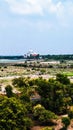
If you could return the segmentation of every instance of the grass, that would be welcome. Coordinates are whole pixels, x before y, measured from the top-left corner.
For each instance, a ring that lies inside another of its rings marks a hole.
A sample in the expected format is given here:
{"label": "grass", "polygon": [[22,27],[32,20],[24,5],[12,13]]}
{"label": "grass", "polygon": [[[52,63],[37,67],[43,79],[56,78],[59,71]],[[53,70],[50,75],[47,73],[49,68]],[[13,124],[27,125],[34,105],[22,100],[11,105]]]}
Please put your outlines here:
{"label": "grass", "polygon": [[50,127],[45,127],[40,130],[52,130],[54,128]]}
{"label": "grass", "polygon": [[69,76],[73,76],[73,72],[64,72],[65,75]]}
{"label": "grass", "polygon": [[[0,77],[15,76],[21,76],[30,75],[30,74],[38,76],[41,75],[49,75],[54,76],[58,73],[62,73],[67,75],[68,76],[73,76],[73,68],[63,67],[61,66],[66,66],[62,64],[58,64],[58,65],[50,63],[50,65],[54,66],[51,68],[45,67],[45,65],[49,64],[47,63],[44,64],[43,62],[39,62],[37,65],[37,61],[35,66],[34,67],[34,63],[33,61],[32,63],[32,67],[28,65],[31,63],[31,62],[28,62],[27,65],[27,67],[22,66],[18,66],[8,65],[7,63],[6,67],[4,66],[3,65],[0,69]],[[37,67],[39,63],[39,66],[41,63],[41,66],[39,67]],[[67,66],[67,64],[65,65]]]}

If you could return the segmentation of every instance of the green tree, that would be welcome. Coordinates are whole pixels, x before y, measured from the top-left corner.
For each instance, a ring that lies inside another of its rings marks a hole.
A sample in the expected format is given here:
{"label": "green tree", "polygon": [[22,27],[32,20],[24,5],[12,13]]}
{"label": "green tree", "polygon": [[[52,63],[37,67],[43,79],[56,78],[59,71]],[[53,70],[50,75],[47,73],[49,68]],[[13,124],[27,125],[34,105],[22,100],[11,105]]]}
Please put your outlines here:
{"label": "green tree", "polygon": [[69,91],[70,87],[69,89],[70,83],[69,86],[64,84],[59,81],[55,79],[49,79],[48,81],[44,79],[40,78],[42,79],[38,79],[37,82],[37,86],[38,84],[37,90],[39,94],[41,97],[41,102],[42,104],[45,108],[50,110],[58,114],[60,114],[67,113],[67,109],[70,104],[71,106],[72,100],[72,98],[71,98],[69,93],[70,89]]}
{"label": "green tree", "polygon": [[45,111],[45,109],[41,104],[37,104],[35,107],[34,105],[33,112],[34,117],[38,118],[40,114],[41,114],[44,109]]}
{"label": "green tree", "polygon": [[63,117],[62,120],[63,125],[64,123],[64,128],[63,126],[64,130],[67,130],[68,125],[69,127],[70,122],[70,118],[68,117]]}
{"label": "green tree", "polygon": [[[5,98],[1,98],[0,103],[0,129],[3,130],[17,130],[15,129],[20,130],[25,130],[30,127],[31,127],[32,123],[31,119],[27,118],[27,113],[28,115],[27,110],[24,105],[21,104],[20,101],[13,97],[11,98],[3,97]],[[28,123],[29,121],[29,125]]]}
{"label": "green tree", "polygon": [[52,112],[44,109],[40,115],[39,117],[39,121],[43,124],[45,124],[53,121],[51,120],[53,119],[57,119],[57,115],[56,117],[55,113]]}
{"label": "green tree", "polygon": [[16,78],[12,80],[12,84],[16,87],[20,87],[21,88],[25,86],[26,88],[28,86],[26,82],[27,80],[22,77],[18,77],[20,78]]}
{"label": "green tree", "polygon": [[30,97],[25,93],[26,94],[22,94],[20,97],[20,99],[23,103],[27,102],[30,102]]}
{"label": "green tree", "polygon": [[67,75],[62,74],[58,73],[56,76],[56,80],[63,84],[68,85],[66,84],[70,84],[70,80],[68,79]]}
{"label": "green tree", "polygon": [[7,97],[12,97],[13,96],[12,87],[11,85],[7,85],[5,88]]}
{"label": "green tree", "polygon": [[50,123],[48,122],[53,120],[51,119],[56,119],[58,117],[55,115],[56,114],[50,111],[45,109],[42,105],[39,104],[35,106],[33,110],[33,114],[35,118],[36,117],[37,120],[40,121],[41,125],[42,124]]}

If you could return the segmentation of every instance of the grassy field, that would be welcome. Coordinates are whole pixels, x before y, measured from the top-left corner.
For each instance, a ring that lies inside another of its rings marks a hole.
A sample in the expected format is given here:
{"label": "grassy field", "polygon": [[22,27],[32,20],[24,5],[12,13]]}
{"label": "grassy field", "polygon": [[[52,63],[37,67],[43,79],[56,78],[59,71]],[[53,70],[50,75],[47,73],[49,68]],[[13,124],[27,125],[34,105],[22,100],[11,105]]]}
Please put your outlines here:
{"label": "grassy field", "polygon": [[64,72],[65,75],[69,76],[73,76],[73,72]]}
{"label": "grassy field", "polygon": [[51,61],[47,62],[41,61],[27,61],[27,62],[14,65],[12,64],[4,64],[0,65],[0,77],[15,76],[25,76],[25,75],[29,76],[30,74],[33,75],[37,75],[37,76],[41,75],[39,76],[44,75],[49,75],[54,76],[58,73],[63,73],[69,76],[73,76],[73,68],[70,67],[71,64],[73,64],[68,61],[65,63],[61,63],[58,61]]}

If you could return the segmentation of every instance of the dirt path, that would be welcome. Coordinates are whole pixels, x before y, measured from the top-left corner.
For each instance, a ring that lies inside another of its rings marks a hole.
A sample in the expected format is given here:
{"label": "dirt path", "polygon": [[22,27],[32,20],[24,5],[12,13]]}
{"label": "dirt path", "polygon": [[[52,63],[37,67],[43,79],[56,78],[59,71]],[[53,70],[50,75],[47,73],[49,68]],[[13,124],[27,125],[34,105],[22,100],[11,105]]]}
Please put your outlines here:
{"label": "dirt path", "polygon": [[[61,119],[60,119],[56,121],[57,124],[54,128],[54,130],[60,130],[63,126],[62,121],[61,123]],[[32,130],[42,130],[43,126],[35,126],[30,129]],[[73,120],[71,120],[71,122],[67,129],[68,130],[73,130]]]}
{"label": "dirt path", "polygon": [[40,130],[44,127],[38,126],[34,126],[34,127],[30,129],[32,130]]}
{"label": "dirt path", "polygon": [[63,126],[62,121],[61,123],[61,119],[59,119],[59,121],[58,119],[56,123],[58,124],[54,127],[54,130],[60,130]]}

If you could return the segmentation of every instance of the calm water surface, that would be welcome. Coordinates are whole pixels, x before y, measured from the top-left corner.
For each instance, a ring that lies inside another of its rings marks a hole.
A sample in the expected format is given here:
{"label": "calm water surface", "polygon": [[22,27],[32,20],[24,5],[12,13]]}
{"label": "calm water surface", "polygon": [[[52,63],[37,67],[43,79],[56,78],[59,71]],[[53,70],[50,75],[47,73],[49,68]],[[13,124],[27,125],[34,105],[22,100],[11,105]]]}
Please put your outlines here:
{"label": "calm water surface", "polygon": [[25,59],[16,60],[4,59],[0,59],[0,63],[18,63],[25,62]]}

